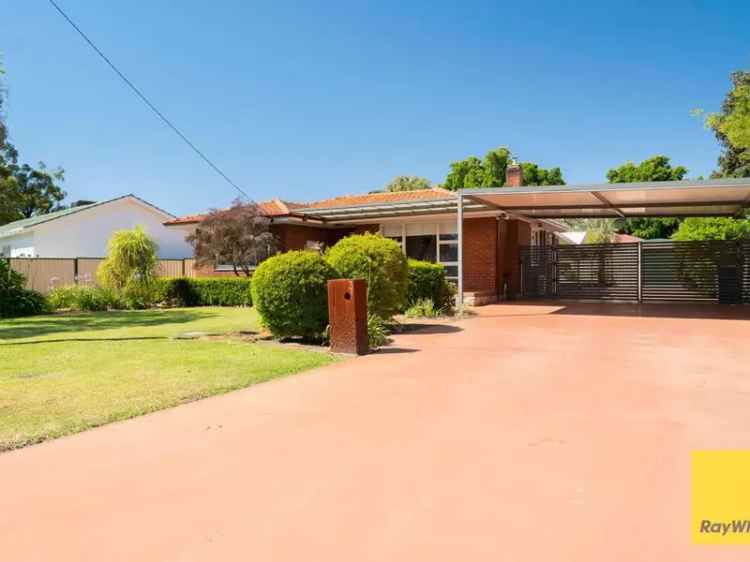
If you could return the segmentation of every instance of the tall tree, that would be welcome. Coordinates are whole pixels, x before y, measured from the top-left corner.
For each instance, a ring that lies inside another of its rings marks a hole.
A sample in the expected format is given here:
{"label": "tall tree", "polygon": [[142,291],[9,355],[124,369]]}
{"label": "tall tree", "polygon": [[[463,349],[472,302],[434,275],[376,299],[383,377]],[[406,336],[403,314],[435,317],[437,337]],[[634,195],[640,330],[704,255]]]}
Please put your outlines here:
{"label": "tall tree", "polygon": [[545,169],[541,168],[536,164],[524,161],[521,165],[523,172],[523,181],[524,185],[533,186],[565,185],[560,167],[554,167],[550,169]]}
{"label": "tall tree", "polygon": [[6,142],[4,146],[0,147],[0,202],[7,206],[0,209],[0,216],[11,220],[17,220],[51,212],[58,209],[66,194],[60,185],[64,180],[64,173],[63,169],[49,170],[41,161],[36,168],[26,164],[18,164],[18,152],[12,144]]}
{"label": "tall tree", "polygon": [[[657,181],[683,180],[688,170],[682,166],[672,166],[669,157],[658,155],[647,159],[638,164],[628,162],[616,168],[612,168],[607,172],[606,176],[610,183],[627,183]],[[680,224],[680,219],[671,217],[663,218],[639,218],[626,220],[622,225],[622,231],[644,239],[669,238],[678,228]]]}
{"label": "tall tree", "polygon": [[484,169],[480,160],[476,156],[471,156],[463,160],[454,162],[450,164],[451,170],[446,178],[444,185],[445,189],[455,190],[467,187],[481,187],[484,175]]}
{"label": "tall tree", "polygon": [[505,184],[507,167],[512,159],[511,151],[506,147],[500,147],[494,150],[491,150],[486,154],[482,163],[483,173],[481,184],[482,187],[501,187]]}
{"label": "tall tree", "polygon": [[[489,187],[501,187],[506,185],[506,170],[513,158],[510,150],[507,146],[488,151],[483,160],[475,156],[470,156],[466,159],[454,162],[450,164],[451,169],[443,185],[447,189],[454,190],[464,188]],[[520,163],[524,172],[523,185],[550,185],[565,184],[560,168],[556,167],[548,170],[540,167],[536,164],[531,162]]]}
{"label": "tall tree", "polygon": [[392,192],[412,191],[432,188],[432,183],[429,179],[417,176],[396,176],[386,187],[385,191]]}
{"label": "tall tree", "polygon": [[737,71],[731,75],[732,88],[727,94],[723,102],[720,112],[707,115],[706,125],[714,131],[717,139],[722,146],[722,153],[719,159],[719,170],[714,173],[713,177],[750,177],[750,71]]}
{"label": "tall tree", "polygon": [[[731,75],[732,88],[726,95],[719,112],[707,115],[706,120],[707,127],[713,130],[717,139],[722,146],[722,153],[719,158],[719,169],[713,173],[711,177],[750,177],[750,71],[738,71]],[[726,240],[750,238],[750,218],[747,213],[744,218],[688,218],[683,221],[672,237],[677,240]]]}

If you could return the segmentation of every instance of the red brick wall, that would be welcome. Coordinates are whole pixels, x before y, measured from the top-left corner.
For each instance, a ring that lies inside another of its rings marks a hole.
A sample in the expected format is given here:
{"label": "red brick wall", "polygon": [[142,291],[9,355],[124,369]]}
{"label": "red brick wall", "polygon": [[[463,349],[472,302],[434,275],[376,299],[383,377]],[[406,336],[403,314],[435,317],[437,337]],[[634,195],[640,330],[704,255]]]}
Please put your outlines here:
{"label": "red brick wall", "polygon": [[328,247],[333,245],[342,238],[349,235],[367,232],[377,232],[379,228],[378,225],[359,225],[349,228],[331,229],[327,229],[314,226],[308,226],[293,224],[278,224],[271,227],[273,232],[279,237],[281,244],[281,250],[284,251],[304,249],[308,241],[324,242]]}
{"label": "red brick wall", "polygon": [[[195,266],[193,270],[194,277],[236,277],[233,270],[225,271],[215,271],[213,267],[209,266],[202,268]],[[240,272],[240,277],[244,277],[244,273]]]}
{"label": "red brick wall", "polygon": [[312,241],[327,243],[328,239],[328,231],[324,229],[293,224],[279,224],[271,226],[271,232],[278,237],[282,251],[297,250],[305,249],[306,243]]}
{"label": "red brick wall", "polygon": [[496,260],[497,266],[497,284],[498,296],[502,297],[504,291],[503,287],[506,279],[505,265],[506,255],[506,248],[508,233],[508,221],[504,219],[498,220],[497,247],[497,256]]}
{"label": "red brick wall", "polygon": [[468,219],[464,222],[463,256],[464,260],[464,291],[488,291],[497,292],[498,288],[497,263],[497,236],[498,222],[495,217]]}

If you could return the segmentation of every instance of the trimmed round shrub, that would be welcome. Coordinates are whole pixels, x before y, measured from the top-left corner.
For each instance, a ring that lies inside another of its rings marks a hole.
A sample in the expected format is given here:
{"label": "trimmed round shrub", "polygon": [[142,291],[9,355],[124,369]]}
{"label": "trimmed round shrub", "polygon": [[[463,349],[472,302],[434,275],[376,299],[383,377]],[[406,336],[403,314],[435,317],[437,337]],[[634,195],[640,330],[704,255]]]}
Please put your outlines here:
{"label": "trimmed round shrub", "polygon": [[262,323],[275,337],[282,338],[298,336],[306,338],[317,338],[323,334],[328,323],[327,292],[327,280],[339,277],[336,271],[319,253],[308,251],[292,251],[269,258],[259,265],[252,278],[252,301],[258,312]]}
{"label": "trimmed round shrub", "polygon": [[407,295],[407,306],[411,307],[426,300],[430,300],[436,309],[449,309],[452,305],[452,298],[455,291],[451,283],[446,280],[444,266],[438,263],[409,259],[408,261],[409,275]]}
{"label": "trimmed round shrub", "polygon": [[403,310],[406,303],[408,276],[407,260],[398,244],[394,241],[377,234],[366,233],[361,235],[354,235],[344,238],[330,248],[327,254],[327,260],[339,273],[342,278],[365,279],[368,284],[368,304],[369,312],[386,319]]}

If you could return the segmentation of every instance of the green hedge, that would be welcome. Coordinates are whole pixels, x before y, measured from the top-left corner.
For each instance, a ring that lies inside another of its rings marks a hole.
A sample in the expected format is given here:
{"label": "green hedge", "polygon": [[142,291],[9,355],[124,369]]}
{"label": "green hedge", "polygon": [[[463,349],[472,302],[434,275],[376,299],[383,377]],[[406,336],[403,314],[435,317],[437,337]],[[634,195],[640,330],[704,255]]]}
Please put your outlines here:
{"label": "green hedge", "polygon": [[408,268],[407,306],[410,307],[426,299],[431,301],[436,308],[450,308],[455,290],[452,285],[445,279],[444,265],[413,259],[408,259]]}
{"label": "green hedge", "polygon": [[323,334],[328,323],[327,294],[327,280],[338,277],[336,270],[331,267],[321,255],[312,251],[292,251],[271,257],[260,264],[254,274],[252,287],[253,301],[263,324],[276,338],[294,337],[317,338]]}
{"label": "green hedge", "polygon": [[252,306],[251,285],[251,279],[244,277],[187,278],[179,278],[161,278],[157,280],[158,300],[178,306],[186,307],[207,306]]}

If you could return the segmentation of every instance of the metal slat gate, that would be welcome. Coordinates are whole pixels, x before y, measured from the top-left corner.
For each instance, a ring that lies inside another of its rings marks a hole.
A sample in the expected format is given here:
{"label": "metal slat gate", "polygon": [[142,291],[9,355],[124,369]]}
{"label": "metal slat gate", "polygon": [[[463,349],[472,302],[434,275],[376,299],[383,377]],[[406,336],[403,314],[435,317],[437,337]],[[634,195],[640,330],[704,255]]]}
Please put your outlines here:
{"label": "metal slat gate", "polygon": [[664,302],[699,302],[750,303],[750,241],[722,241],[688,242],[657,241],[644,243],[575,245],[555,247],[539,247],[529,246],[521,248],[521,293],[526,298],[555,298],[577,300]]}

